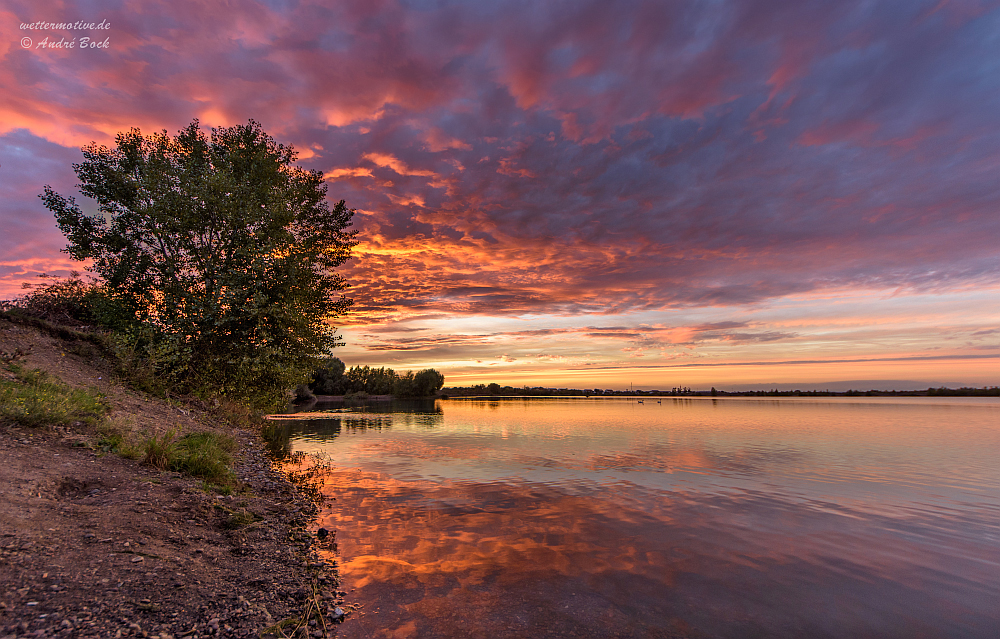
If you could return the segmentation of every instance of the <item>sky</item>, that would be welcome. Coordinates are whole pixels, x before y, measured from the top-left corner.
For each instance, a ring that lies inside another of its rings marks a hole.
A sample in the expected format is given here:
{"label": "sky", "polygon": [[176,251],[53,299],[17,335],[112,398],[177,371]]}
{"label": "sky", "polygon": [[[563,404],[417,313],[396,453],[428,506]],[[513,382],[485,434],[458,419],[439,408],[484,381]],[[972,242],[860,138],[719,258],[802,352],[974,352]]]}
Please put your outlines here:
{"label": "sky", "polygon": [[[196,118],[206,128],[258,121],[272,137],[299,150],[299,165],[325,174],[331,202],[347,200],[361,241],[344,269],[355,306],[334,322],[347,343],[335,353],[349,365],[389,366],[399,371],[436,367],[451,386],[481,383],[576,388],[788,388],[982,386],[1000,381],[1000,2],[932,0],[811,2],[806,0],[688,1],[255,1],[205,2],[5,0],[0,11],[0,297],[12,297],[41,273],[63,275],[80,266],[59,251],[66,243],[38,196],[46,183],[65,196],[74,194],[81,145],[110,144],[121,130],[176,132]],[[49,47],[59,40],[76,43],[72,49]],[[38,24],[82,22],[70,29]]]}

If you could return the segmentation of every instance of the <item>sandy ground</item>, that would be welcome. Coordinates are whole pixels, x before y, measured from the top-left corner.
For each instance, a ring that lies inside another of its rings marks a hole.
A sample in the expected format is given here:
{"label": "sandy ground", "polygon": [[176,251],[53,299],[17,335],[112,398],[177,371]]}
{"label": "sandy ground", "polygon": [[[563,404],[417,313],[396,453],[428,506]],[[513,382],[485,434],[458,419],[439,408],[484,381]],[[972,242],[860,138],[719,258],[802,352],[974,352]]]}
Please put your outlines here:
{"label": "sandy ground", "polygon": [[144,433],[219,429],[236,438],[239,447],[236,468],[243,487],[229,496],[202,488],[200,481],[95,450],[95,433],[84,426],[28,428],[0,422],[0,637],[233,637],[254,636],[276,622],[302,614],[311,601],[319,604],[326,617],[308,629],[310,636],[321,636],[343,601],[334,568],[322,562],[315,551],[320,544],[309,531],[316,509],[307,489],[289,480],[266,454],[258,433],[231,428],[194,406],[167,402],[138,393],[116,382],[97,352],[85,342],[68,342],[0,318],[0,351],[31,350],[19,363],[50,372],[71,386],[97,388],[106,394],[113,408],[109,417]]}

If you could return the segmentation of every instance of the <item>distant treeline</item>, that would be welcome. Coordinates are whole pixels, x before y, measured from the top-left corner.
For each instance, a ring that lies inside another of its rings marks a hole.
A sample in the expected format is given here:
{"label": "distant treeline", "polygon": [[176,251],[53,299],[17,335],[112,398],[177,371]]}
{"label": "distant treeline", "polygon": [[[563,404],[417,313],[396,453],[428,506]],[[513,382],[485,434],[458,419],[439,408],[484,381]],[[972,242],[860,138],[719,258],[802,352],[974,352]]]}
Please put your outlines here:
{"label": "distant treeline", "polygon": [[789,391],[769,390],[729,392],[724,391],[696,393],[703,395],[736,396],[871,396],[1000,396],[1000,387],[987,387],[979,388],[965,387],[954,389],[942,387],[920,390],[897,391],[893,390],[850,390],[838,392],[834,391],[809,391],[793,390]]}
{"label": "distant treeline", "polygon": [[316,395],[346,395],[360,393],[371,395],[393,395],[399,397],[422,397],[434,395],[443,386],[445,376],[433,369],[425,369],[415,373],[411,372],[401,375],[388,367],[376,368],[365,366],[355,366],[348,369],[339,358],[331,358],[324,361],[323,366],[314,372],[312,381],[309,385],[309,390]]}
{"label": "distant treeline", "polygon": [[693,391],[689,388],[680,387],[669,390],[635,390],[587,389],[554,388],[538,387],[523,387],[501,386],[495,382],[487,385],[481,384],[468,387],[448,387],[443,389],[444,393],[450,397],[474,396],[589,396],[675,396],[709,394],[709,391]]}
{"label": "distant treeline", "polygon": [[904,391],[870,390],[827,391],[777,390],[724,391],[713,388],[709,390],[693,390],[688,387],[675,387],[669,390],[635,390],[581,389],[501,386],[495,383],[485,385],[481,384],[469,387],[448,387],[443,389],[443,393],[450,397],[477,396],[624,396],[644,397],[648,396],[661,397],[696,396],[763,396],[786,397],[859,396],[1000,396],[1000,386],[978,388],[968,387],[953,389],[943,387]]}

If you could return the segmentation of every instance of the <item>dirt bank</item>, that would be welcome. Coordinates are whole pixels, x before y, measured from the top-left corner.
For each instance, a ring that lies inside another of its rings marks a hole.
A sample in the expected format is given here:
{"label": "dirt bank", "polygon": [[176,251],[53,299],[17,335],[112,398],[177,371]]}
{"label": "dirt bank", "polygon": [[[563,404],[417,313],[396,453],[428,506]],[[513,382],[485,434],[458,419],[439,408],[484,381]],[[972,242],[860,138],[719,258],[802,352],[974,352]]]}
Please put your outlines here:
{"label": "dirt bank", "polygon": [[[338,593],[335,570],[318,560],[309,526],[316,509],[308,494],[274,469],[258,433],[226,426],[215,416],[194,406],[152,398],[116,383],[94,349],[82,342],[61,340],[32,328],[0,319],[0,351],[31,350],[18,364],[47,371],[72,387],[100,389],[112,408],[107,418],[141,433],[221,431],[237,440],[235,468],[240,484],[231,495],[220,494],[198,480],[104,452],[95,446],[96,431],[80,422],[64,427],[25,427],[0,422],[0,638],[60,636],[71,637],[247,637],[287,618],[300,617],[311,604],[319,602],[328,624],[344,593]],[[311,636],[323,636],[322,621],[308,629]]]}

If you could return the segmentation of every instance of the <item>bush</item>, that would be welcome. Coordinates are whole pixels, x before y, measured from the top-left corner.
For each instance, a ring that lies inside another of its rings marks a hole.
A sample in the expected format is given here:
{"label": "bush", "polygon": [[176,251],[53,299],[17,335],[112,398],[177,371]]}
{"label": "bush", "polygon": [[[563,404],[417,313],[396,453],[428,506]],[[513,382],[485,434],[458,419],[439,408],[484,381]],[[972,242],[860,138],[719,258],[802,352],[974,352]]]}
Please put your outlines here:
{"label": "bush", "polygon": [[323,360],[322,365],[313,372],[312,381],[309,385],[309,388],[313,393],[321,395],[341,395],[346,392],[345,365],[340,359],[335,357]]}
{"label": "bush", "polygon": [[114,318],[103,320],[123,335],[122,348],[131,355],[126,361],[147,380],[159,380],[181,392],[228,396],[264,409],[283,401],[285,392],[306,380],[318,361],[342,341],[328,321],[346,311],[353,301],[340,294],[348,285],[336,271],[350,256],[357,231],[348,231],[353,213],[342,201],[330,207],[323,173],[295,167],[296,152],[267,135],[257,122],[212,130],[209,137],[196,120],[173,137],[164,132],[146,136],[136,129],[116,135],[114,149],[92,143],[83,149],[84,162],[73,165],[82,195],[97,201],[98,213],[88,214],[74,201],[45,186],[41,198],[69,240],[65,251],[77,260],[92,260],[91,270],[103,280],[105,293],[93,309]]}
{"label": "bush", "polygon": [[443,387],[444,379],[444,375],[434,369],[426,369],[419,372],[414,375],[414,385],[415,391],[418,396],[429,396],[434,394]]}

